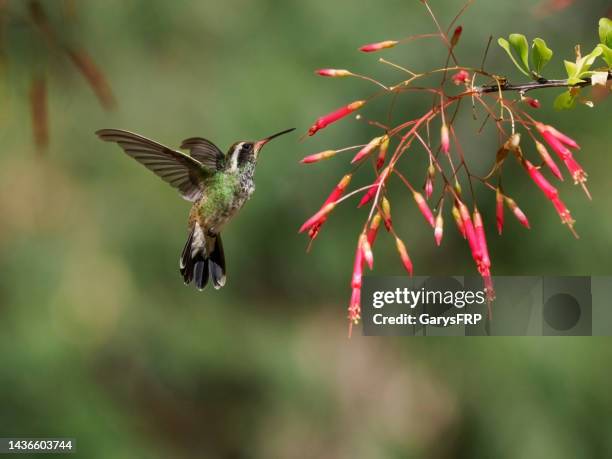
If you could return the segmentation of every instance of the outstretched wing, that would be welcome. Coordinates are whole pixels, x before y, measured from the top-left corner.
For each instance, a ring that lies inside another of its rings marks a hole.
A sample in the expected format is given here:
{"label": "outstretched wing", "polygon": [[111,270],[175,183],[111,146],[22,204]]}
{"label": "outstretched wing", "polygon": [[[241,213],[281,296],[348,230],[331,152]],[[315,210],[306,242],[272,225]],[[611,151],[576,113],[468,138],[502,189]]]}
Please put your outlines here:
{"label": "outstretched wing", "polygon": [[103,129],[95,132],[102,140],[115,142],[130,156],[153,172],[179,191],[186,200],[195,201],[202,196],[202,180],[210,174],[199,161],[187,155],[139,135],[127,131],[115,129]]}
{"label": "outstretched wing", "polygon": [[180,149],[190,149],[190,155],[201,163],[205,168],[216,171],[223,169],[225,162],[225,156],[221,150],[213,143],[206,139],[199,137],[194,137],[183,140]]}

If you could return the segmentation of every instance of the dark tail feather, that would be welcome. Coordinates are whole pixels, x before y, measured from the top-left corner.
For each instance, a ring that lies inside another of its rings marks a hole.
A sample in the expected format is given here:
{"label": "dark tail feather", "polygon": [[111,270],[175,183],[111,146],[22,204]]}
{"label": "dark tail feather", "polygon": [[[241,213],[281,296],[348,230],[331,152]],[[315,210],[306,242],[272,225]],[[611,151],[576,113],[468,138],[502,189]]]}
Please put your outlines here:
{"label": "dark tail feather", "polygon": [[[211,277],[214,288],[218,289],[224,286],[226,281],[226,270],[224,253],[220,234],[213,236],[206,236],[206,247],[196,247],[194,245],[194,233],[200,227],[194,226],[183,249],[180,260],[180,271],[185,283],[190,284],[193,280],[196,287],[201,290],[205,288]],[[210,255],[207,255],[207,247],[212,247]]]}
{"label": "dark tail feather", "polygon": [[224,253],[222,242],[220,234],[215,235],[214,247],[208,260],[209,269],[214,288],[218,289],[224,286],[226,281],[226,269]]}
{"label": "dark tail feather", "polygon": [[196,287],[200,290],[203,290],[206,286],[208,282],[209,276],[209,269],[207,261],[199,252],[194,261],[193,276]]}
{"label": "dark tail feather", "polygon": [[194,233],[198,227],[194,226],[190,233],[181,255],[179,265],[181,274],[183,277],[185,284],[190,284],[193,280],[197,288],[201,290],[206,287],[209,277],[209,273],[208,260],[206,254],[206,247],[194,247]]}

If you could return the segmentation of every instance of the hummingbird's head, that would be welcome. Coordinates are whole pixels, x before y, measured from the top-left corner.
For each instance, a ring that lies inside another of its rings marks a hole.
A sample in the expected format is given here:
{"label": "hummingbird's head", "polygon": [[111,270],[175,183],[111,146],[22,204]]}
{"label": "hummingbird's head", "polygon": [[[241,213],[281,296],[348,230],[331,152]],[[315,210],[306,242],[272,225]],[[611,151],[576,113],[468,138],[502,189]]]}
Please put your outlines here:
{"label": "hummingbird's head", "polygon": [[267,137],[258,141],[247,141],[235,142],[230,149],[230,164],[235,165],[235,167],[239,167],[251,162],[256,162],[258,158],[259,153],[265,144],[267,144],[272,139],[295,130],[295,128],[291,128]]}

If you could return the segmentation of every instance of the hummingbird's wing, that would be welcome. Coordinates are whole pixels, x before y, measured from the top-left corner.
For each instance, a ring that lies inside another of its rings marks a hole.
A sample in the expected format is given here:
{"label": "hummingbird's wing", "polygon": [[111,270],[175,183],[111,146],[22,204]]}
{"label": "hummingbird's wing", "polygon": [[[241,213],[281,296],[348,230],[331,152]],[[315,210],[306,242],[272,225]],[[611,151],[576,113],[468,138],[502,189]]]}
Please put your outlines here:
{"label": "hummingbird's wing", "polygon": [[208,168],[214,171],[223,170],[225,163],[225,155],[215,144],[208,140],[200,137],[194,137],[183,140],[180,149],[190,149],[190,155],[197,160],[206,168]]}
{"label": "hummingbird's wing", "polygon": [[130,132],[116,129],[103,129],[95,132],[102,140],[115,142],[130,156],[142,164],[172,186],[177,189],[186,200],[195,201],[201,197],[203,191],[202,180],[211,174],[199,161],[183,153],[167,147],[154,141]]}

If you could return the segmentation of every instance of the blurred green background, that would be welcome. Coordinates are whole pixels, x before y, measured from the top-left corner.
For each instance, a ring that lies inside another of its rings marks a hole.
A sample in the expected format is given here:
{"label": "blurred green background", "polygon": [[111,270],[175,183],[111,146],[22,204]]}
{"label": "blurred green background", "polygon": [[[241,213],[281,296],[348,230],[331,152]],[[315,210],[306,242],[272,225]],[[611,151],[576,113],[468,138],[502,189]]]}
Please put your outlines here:
{"label": "blurred green background", "polygon": [[[343,205],[328,221],[310,253],[296,228],[317,208],[347,168],[342,157],[309,167],[298,164],[301,157],[321,150],[365,142],[377,132],[363,123],[346,120],[300,143],[296,134],[278,139],[263,152],[257,173],[257,193],[223,234],[230,276],[224,290],[199,292],[183,285],[176,264],[186,236],[188,204],[163,182],[92,133],[102,127],[129,129],[173,146],[189,136],[208,136],[224,149],[236,140],[258,138],[292,126],[304,133],[317,116],[376,90],[366,81],[315,78],[312,70],[323,67],[347,68],[393,82],[401,75],[355,49],[365,43],[435,30],[420,1],[393,0],[225,1],[41,1],[62,40],[86,48],[107,77],[119,102],[116,111],[105,112],[78,71],[28,24],[26,2],[6,2],[3,12],[3,62],[0,119],[0,436],[76,436],[80,458],[612,458],[610,375],[611,341],[603,338],[380,338],[346,337],[346,315],[353,251],[366,211]],[[552,207],[516,167],[506,172],[505,187],[531,219],[532,231],[523,230],[509,215],[504,237],[494,235],[493,193],[478,189],[496,274],[612,274],[607,252],[612,231],[610,103],[559,114],[551,109],[555,90],[537,94],[544,107],[536,114],[581,142],[579,157],[588,173],[593,203],[569,182],[559,189],[577,221],[578,241],[561,225]],[[517,32],[544,37],[557,54],[548,69],[551,77],[563,77],[562,58],[572,58],[574,43],[590,48],[596,41],[596,20],[608,13],[609,1],[582,1],[546,15],[536,14],[537,2],[521,0],[510,2],[476,1],[460,22],[465,28],[457,54],[463,64],[478,66],[488,38]],[[398,186],[393,203],[394,223],[408,246],[418,274],[473,273],[467,245],[457,235],[448,216],[443,247],[438,249],[408,195]],[[33,147],[28,99],[30,76],[44,71],[48,74],[50,147],[44,155]],[[468,106],[458,126],[468,161],[491,165],[498,143],[491,130],[475,137],[480,121],[472,121]],[[445,58],[441,44],[431,41],[404,45],[384,53],[384,57],[419,71],[441,66]],[[387,234],[381,234],[376,253],[376,274],[403,273]],[[397,100],[396,119],[414,119],[432,101],[407,95]],[[521,80],[500,48],[491,46],[487,69]],[[462,5],[459,1],[431,1],[441,23],[448,24]],[[384,119],[386,107],[377,104],[362,111],[368,119]],[[355,184],[372,180],[365,170]]]}

